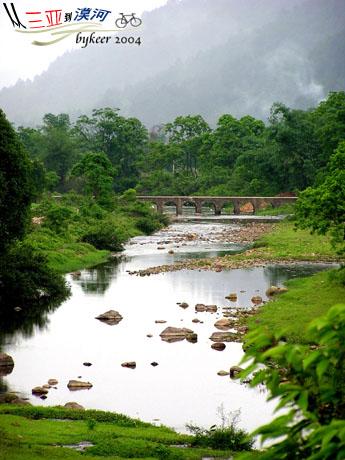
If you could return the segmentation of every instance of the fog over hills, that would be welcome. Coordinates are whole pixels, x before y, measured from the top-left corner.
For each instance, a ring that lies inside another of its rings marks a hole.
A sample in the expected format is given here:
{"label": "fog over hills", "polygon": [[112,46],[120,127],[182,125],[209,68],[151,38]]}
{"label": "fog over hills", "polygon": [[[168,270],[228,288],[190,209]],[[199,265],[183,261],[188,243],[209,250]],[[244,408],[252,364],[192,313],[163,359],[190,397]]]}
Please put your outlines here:
{"label": "fog over hills", "polygon": [[306,108],[315,104],[332,90],[345,90],[345,0],[248,0],[241,2],[237,0],[170,0],[165,6],[143,15],[143,26],[134,33],[142,37],[142,46],[125,45],[97,45],[67,53],[55,61],[46,72],[27,82],[19,81],[15,86],[0,91],[0,104],[10,120],[18,124],[33,125],[38,124],[45,113],[68,113],[73,117],[89,112],[94,108],[108,106],[120,108],[123,115],[138,117],[149,127],[159,123],[170,121],[179,115],[200,113],[213,125],[221,113],[230,113],[237,116],[248,114],[265,119],[273,102],[280,101],[292,107]]}

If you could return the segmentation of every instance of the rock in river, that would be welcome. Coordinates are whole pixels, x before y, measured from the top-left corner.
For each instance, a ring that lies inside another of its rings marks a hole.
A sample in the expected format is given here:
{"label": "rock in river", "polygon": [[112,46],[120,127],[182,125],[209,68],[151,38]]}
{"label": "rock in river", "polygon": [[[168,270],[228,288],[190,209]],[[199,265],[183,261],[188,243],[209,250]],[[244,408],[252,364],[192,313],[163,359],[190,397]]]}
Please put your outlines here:
{"label": "rock in river", "polygon": [[288,291],[288,289],[284,287],[283,287],[272,286],[267,289],[266,294],[268,296],[272,296],[274,295],[283,293]]}
{"label": "rock in river", "polygon": [[228,376],[229,374],[229,372],[222,370],[218,372],[217,375],[220,376]]}
{"label": "rock in river", "polygon": [[32,394],[38,396],[44,395],[48,394],[48,389],[47,389],[39,386],[32,388]]}
{"label": "rock in river", "polygon": [[121,366],[126,368],[135,369],[136,367],[136,362],[125,362],[121,364]]}
{"label": "rock in river", "polygon": [[112,310],[110,310],[96,317],[96,319],[97,319],[109,325],[115,325],[119,323],[123,318],[119,313],[119,312]]}
{"label": "rock in river", "polygon": [[75,402],[70,402],[66,403],[63,407],[65,408],[77,410],[85,410],[85,408],[77,403]]}
{"label": "rock in river", "polygon": [[86,382],[75,380],[70,380],[67,385],[68,388],[73,391],[74,390],[89,389],[93,387],[93,386],[90,382]]}
{"label": "rock in river", "polygon": [[9,374],[13,371],[14,366],[14,362],[12,357],[10,355],[0,352],[0,376],[5,376]]}
{"label": "rock in river", "polygon": [[216,342],[211,345],[211,348],[218,351],[223,351],[226,347],[226,345],[222,342]]}
{"label": "rock in river", "polygon": [[229,295],[225,297],[227,299],[234,302],[237,301],[237,293],[230,293]]}
{"label": "rock in river", "polygon": [[258,304],[262,303],[263,300],[261,296],[253,296],[251,300],[253,303]]}
{"label": "rock in river", "polygon": [[194,334],[194,331],[193,331],[189,329],[185,328],[168,327],[164,330],[163,330],[160,336],[162,340],[170,343],[173,342],[181,341],[187,338],[188,335]]}
{"label": "rock in river", "polygon": [[241,337],[240,339],[239,334],[230,332],[215,332],[211,335],[210,340],[212,340],[214,342],[239,342],[241,341]]}
{"label": "rock in river", "polygon": [[243,370],[241,367],[237,366],[232,366],[230,369],[230,377],[232,378],[236,378],[240,372],[244,371]]}
{"label": "rock in river", "polygon": [[234,321],[226,318],[223,318],[215,322],[214,326],[219,329],[222,330],[226,330],[233,327],[234,325]]}
{"label": "rock in river", "polygon": [[180,307],[184,309],[188,308],[189,307],[188,303],[184,302],[183,302],[179,304]]}

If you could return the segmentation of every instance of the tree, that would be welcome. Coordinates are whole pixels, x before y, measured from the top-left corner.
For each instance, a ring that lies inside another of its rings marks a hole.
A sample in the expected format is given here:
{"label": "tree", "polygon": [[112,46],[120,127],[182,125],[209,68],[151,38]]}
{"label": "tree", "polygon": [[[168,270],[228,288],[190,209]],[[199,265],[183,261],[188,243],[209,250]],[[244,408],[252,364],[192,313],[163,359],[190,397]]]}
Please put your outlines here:
{"label": "tree", "polygon": [[165,131],[168,136],[169,140],[170,151],[173,163],[173,173],[186,172],[192,175],[197,175],[199,154],[201,146],[203,141],[203,137],[211,131],[209,126],[199,114],[195,116],[182,116],[178,117],[171,123],[166,124]]}
{"label": "tree", "polygon": [[29,215],[29,209],[33,193],[33,189],[30,177],[31,175],[31,164],[21,145],[15,132],[10,124],[7,120],[4,113],[0,110],[0,256],[4,252],[13,241],[22,237],[24,234]]}
{"label": "tree", "polygon": [[269,130],[269,138],[271,142],[276,144],[275,154],[271,160],[276,170],[276,175],[275,180],[279,187],[279,191],[289,191],[302,190],[308,186],[313,184],[317,172],[320,167],[320,156],[322,152],[318,143],[314,125],[310,113],[300,110],[293,110],[282,104],[275,104],[272,105]]}
{"label": "tree", "polygon": [[54,115],[49,113],[44,116],[43,121],[43,125],[41,129],[43,137],[44,153],[44,163],[48,171],[53,171],[60,177],[60,188],[64,188],[68,172],[78,157],[78,153],[70,122],[69,116],[65,114]]}
{"label": "tree", "polygon": [[71,172],[71,177],[79,177],[83,179],[85,193],[94,197],[96,201],[102,204],[109,202],[112,192],[113,177],[115,173],[115,171],[108,157],[103,153],[86,153],[79,162],[75,164]]}
{"label": "tree", "polygon": [[328,173],[325,177],[324,182],[317,187],[313,188],[310,187],[301,193],[296,205],[296,211],[297,225],[301,228],[310,228],[312,232],[323,234],[329,233],[332,237],[333,243],[339,248],[339,252],[345,253],[345,141],[340,143],[329,163]]}
{"label": "tree", "polygon": [[114,183],[114,189],[119,192],[135,186],[139,174],[137,164],[144,154],[147,148],[148,136],[147,130],[141,122],[135,118],[126,118],[119,115],[119,109],[103,108],[94,110],[91,117],[83,115],[77,121],[75,129],[80,139],[84,144],[87,151],[91,147],[94,152],[104,152],[116,169],[116,175]]}
{"label": "tree", "polygon": [[326,100],[322,101],[316,109],[312,113],[312,118],[315,125],[316,133],[323,155],[320,161],[320,166],[325,167],[328,162],[330,157],[334,152],[340,142],[345,140],[345,94],[344,90],[339,92],[331,92],[328,96]]}

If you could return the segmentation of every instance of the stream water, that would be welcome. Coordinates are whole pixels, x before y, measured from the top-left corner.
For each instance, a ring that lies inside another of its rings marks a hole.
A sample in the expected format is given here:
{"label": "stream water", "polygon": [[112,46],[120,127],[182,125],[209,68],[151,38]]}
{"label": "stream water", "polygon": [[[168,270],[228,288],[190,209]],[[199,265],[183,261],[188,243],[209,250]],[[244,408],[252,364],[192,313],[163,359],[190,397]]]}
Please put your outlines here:
{"label": "stream water", "polygon": [[[266,299],[265,292],[270,285],[281,285],[289,278],[307,275],[326,267],[322,265],[276,266],[218,272],[181,271],[164,273],[148,277],[132,276],[129,272],[190,257],[212,256],[242,250],[241,245],[220,242],[213,236],[232,224],[213,221],[179,222],[152,236],[134,238],[127,246],[123,255],[91,270],[84,270],[79,278],[67,277],[71,287],[72,296],[47,316],[46,321],[26,334],[19,332],[7,337],[2,350],[14,357],[15,365],[13,372],[4,378],[4,384],[12,391],[16,391],[36,405],[55,405],[75,401],[87,408],[94,408],[119,412],[151,422],[170,426],[185,432],[185,424],[190,422],[207,427],[220,422],[218,411],[222,406],[225,413],[241,409],[240,426],[250,430],[271,419],[273,406],[266,402],[265,392],[251,389],[237,381],[218,376],[217,372],[238,364],[243,354],[240,343],[229,343],[222,352],[211,349],[210,335],[215,331],[214,322],[221,317],[221,313],[196,313],[194,307],[196,303],[215,304],[220,307],[227,306],[250,307],[252,295],[259,295]],[[198,334],[198,343],[181,342],[167,344],[158,336],[166,326],[188,327]],[[46,383],[49,378],[56,378],[59,382],[55,389],[51,388],[45,401],[31,395],[31,388]],[[111,309],[117,310],[124,318],[119,324],[110,326],[95,319],[96,316]],[[69,379],[81,379],[92,383],[93,387],[89,390],[71,392],[67,387]],[[179,236],[187,233],[198,234],[202,239],[176,244]],[[123,361],[136,361],[137,366],[135,370],[121,367]],[[231,292],[238,293],[238,300],[232,303],[224,298]],[[189,308],[181,309],[177,302],[188,302]],[[199,318],[203,323],[193,324],[193,318]],[[167,324],[156,324],[155,320],[165,320]],[[90,367],[83,366],[84,361],[92,363]],[[172,255],[167,252],[172,248],[176,252]],[[153,367],[151,362],[157,362],[159,366]],[[156,249],[163,244],[164,250]]]}

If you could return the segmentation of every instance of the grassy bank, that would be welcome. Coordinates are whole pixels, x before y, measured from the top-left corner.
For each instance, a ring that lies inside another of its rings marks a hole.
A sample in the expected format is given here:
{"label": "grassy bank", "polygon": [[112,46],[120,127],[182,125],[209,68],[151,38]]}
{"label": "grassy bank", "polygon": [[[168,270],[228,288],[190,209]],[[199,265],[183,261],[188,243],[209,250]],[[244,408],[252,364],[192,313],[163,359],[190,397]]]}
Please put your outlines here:
{"label": "grassy bank", "polygon": [[65,273],[93,266],[106,261],[111,252],[121,251],[125,242],[132,237],[142,234],[149,234],[157,230],[166,224],[166,218],[154,212],[148,204],[136,202],[135,197],[125,198],[115,198],[108,208],[101,207],[89,198],[70,193],[56,198],[47,195],[40,202],[33,205],[31,230],[26,237],[26,242],[35,249],[46,256],[49,267],[59,273]]}
{"label": "grassy bank", "polygon": [[256,328],[258,325],[271,331],[279,330],[283,330],[286,337],[289,342],[300,343],[309,343],[305,333],[307,325],[314,319],[325,314],[331,307],[343,301],[345,297],[345,285],[334,278],[335,270],[317,273],[310,277],[302,278],[288,281],[286,284],[289,290],[285,293],[280,295],[269,302],[259,309],[257,314],[249,319],[247,323],[250,330]]}
{"label": "grassy bank", "polygon": [[[227,458],[231,455],[230,451],[213,450],[208,448],[195,448],[189,447],[193,440],[193,436],[181,435],[166,427],[158,427],[122,416],[107,412],[97,411],[82,411],[51,408],[35,408],[28,406],[0,406],[0,460],[76,459],[93,460],[108,458],[113,460],[135,458],[145,459],[198,460],[204,457],[221,458]],[[62,446],[76,444],[87,441],[93,444],[84,454]]]}

